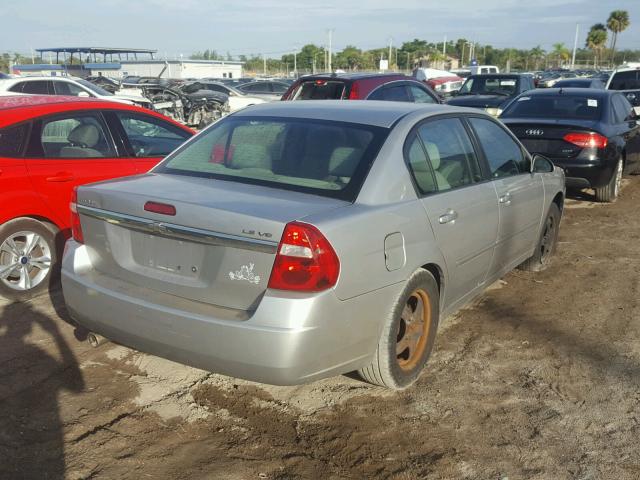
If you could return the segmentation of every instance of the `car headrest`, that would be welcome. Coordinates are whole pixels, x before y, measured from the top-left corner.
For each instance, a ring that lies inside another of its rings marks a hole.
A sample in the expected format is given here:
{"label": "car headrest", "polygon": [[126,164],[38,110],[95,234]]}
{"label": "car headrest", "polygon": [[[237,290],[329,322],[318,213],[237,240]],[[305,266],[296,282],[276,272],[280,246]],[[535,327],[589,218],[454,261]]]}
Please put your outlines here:
{"label": "car headrest", "polygon": [[440,167],[441,161],[440,153],[438,147],[433,143],[429,142],[425,142],[426,150],[430,160],[432,166],[435,171]]}
{"label": "car headrest", "polygon": [[352,177],[362,156],[362,149],[347,147],[337,147],[332,154],[329,161],[329,174],[338,177]]}
{"label": "car headrest", "polygon": [[84,124],[76,127],[69,133],[68,138],[69,142],[75,145],[87,148],[93,148],[99,143],[100,137],[99,129],[95,125],[89,124]]}
{"label": "car headrest", "polygon": [[272,159],[264,145],[241,143],[234,146],[233,152],[228,162],[228,167],[237,169],[254,168],[271,169],[272,165]]}

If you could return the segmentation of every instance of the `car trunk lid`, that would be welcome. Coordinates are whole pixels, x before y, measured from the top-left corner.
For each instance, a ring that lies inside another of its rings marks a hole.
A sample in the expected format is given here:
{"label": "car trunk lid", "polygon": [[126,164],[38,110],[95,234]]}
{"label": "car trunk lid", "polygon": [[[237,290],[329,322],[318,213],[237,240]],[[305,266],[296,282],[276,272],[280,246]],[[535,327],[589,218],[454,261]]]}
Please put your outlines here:
{"label": "car trunk lid", "polygon": [[151,289],[202,303],[247,311],[255,309],[267,287],[278,243],[286,224],[313,214],[348,205],[345,201],[254,185],[184,176],[149,174],[144,176],[99,184],[78,191],[78,210],[81,216],[84,238],[94,268],[103,274]]}

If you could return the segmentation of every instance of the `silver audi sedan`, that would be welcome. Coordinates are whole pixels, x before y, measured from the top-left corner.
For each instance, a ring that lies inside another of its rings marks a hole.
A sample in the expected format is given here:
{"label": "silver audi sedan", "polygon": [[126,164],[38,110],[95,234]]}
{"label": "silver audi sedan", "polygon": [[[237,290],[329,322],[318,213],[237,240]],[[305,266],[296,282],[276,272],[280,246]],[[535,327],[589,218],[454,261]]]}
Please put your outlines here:
{"label": "silver audi sedan", "polygon": [[295,384],[356,370],[369,382],[396,389],[406,388],[418,378],[433,348],[438,323],[481,293],[486,287],[516,266],[535,271],[546,268],[554,251],[564,202],[564,174],[543,156],[531,157],[516,138],[498,121],[477,110],[405,103],[320,101],[271,103],[248,108],[222,119],[176,150],[148,174],[78,188],[72,203],[73,237],[66,245],[62,268],[63,293],[71,316],[89,330],[121,344],[207,370],[270,384]]}

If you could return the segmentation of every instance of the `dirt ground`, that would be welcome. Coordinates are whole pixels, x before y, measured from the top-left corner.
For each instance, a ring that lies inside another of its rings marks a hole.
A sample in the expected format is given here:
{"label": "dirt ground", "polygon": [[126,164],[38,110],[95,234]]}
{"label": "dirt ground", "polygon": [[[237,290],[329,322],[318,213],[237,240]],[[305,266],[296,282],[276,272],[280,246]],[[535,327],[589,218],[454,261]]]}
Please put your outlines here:
{"label": "dirt ground", "polygon": [[296,387],[271,387],[237,380],[186,367],[108,343],[95,349],[75,339],[73,328],[66,322],[60,292],[23,304],[0,304],[0,479],[38,478],[99,479],[128,478],[215,479],[528,479],[640,479],[640,309],[638,305],[640,270],[640,178],[630,179],[615,205],[597,205],[585,200],[569,200],[561,228],[559,250],[553,266],[542,274],[513,272],[487,292],[477,304],[442,322],[429,368],[414,387],[402,393],[389,392],[345,376]]}

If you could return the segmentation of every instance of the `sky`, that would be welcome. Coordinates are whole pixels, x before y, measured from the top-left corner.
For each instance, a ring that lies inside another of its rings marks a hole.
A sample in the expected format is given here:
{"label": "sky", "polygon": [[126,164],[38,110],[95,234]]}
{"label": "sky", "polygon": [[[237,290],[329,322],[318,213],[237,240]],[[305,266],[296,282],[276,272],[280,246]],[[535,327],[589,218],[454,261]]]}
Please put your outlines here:
{"label": "sky", "polygon": [[391,38],[394,45],[417,38],[433,42],[462,38],[498,47],[531,48],[539,44],[549,51],[554,43],[562,42],[572,49],[576,25],[580,25],[579,46],[584,46],[587,31],[593,23],[605,23],[610,10],[621,9],[629,11],[631,26],[619,36],[618,48],[640,49],[640,2],[636,0],[376,0],[323,0],[314,2],[286,0],[101,0],[97,1],[63,0],[22,0],[18,2],[3,0],[0,34],[0,51],[16,51],[27,55],[32,48],[87,46],[145,48],[157,49],[160,56],[175,57],[209,49],[234,56],[260,54],[275,58],[295,50],[308,43],[328,44],[328,29],[333,29],[333,48],[335,52],[349,45],[369,49],[388,45]]}

